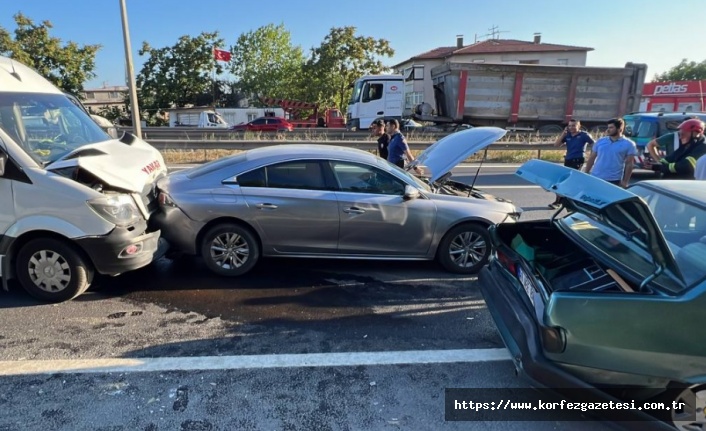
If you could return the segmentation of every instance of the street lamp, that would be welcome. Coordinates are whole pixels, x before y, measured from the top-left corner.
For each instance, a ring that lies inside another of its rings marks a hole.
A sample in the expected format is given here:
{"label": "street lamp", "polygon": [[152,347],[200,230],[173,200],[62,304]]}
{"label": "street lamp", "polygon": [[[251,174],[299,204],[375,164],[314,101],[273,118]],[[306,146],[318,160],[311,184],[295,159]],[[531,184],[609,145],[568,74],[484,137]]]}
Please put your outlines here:
{"label": "street lamp", "polygon": [[121,13],[124,42],[128,80],[128,85],[130,93],[130,100],[133,129],[136,136],[142,138],[140,118],[134,73],[128,23],[125,2],[125,0],[119,0],[120,2]]}

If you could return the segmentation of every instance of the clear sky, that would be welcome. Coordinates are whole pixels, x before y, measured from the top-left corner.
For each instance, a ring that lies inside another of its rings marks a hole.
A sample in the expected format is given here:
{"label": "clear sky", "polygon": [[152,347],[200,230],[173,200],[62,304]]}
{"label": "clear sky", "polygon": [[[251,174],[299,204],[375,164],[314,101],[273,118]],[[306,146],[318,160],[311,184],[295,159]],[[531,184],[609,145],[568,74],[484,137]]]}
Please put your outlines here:
{"label": "clear sky", "polygon": [[[283,24],[290,31],[293,43],[302,47],[305,52],[319,45],[332,27],[356,26],[360,35],[387,39],[395,51],[395,56],[384,61],[392,65],[439,46],[455,46],[457,34],[463,35],[466,44],[489,33],[490,27],[497,26],[501,38],[531,41],[535,32],[542,33],[542,42],[595,48],[588,54],[587,66],[623,67],[629,61],[648,64],[648,80],[676,65],[684,58],[699,62],[706,59],[706,21],[704,17],[705,0],[682,0],[672,3],[654,0],[597,0],[574,2],[555,0],[361,0],[352,1],[300,0],[295,1],[275,0],[266,1],[240,0],[200,1],[186,0],[126,0],[135,72],[139,73],[145,58],[136,54],[144,40],[158,48],[174,45],[181,35],[195,36],[204,31],[219,31],[228,46],[235,44],[240,34],[268,24]],[[96,57],[96,79],[86,83],[86,88],[125,84],[125,60],[119,0],[0,0],[0,26],[13,33],[16,26],[12,17],[19,11],[38,23],[48,19],[53,25],[50,35],[82,44],[98,44],[102,46]]]}

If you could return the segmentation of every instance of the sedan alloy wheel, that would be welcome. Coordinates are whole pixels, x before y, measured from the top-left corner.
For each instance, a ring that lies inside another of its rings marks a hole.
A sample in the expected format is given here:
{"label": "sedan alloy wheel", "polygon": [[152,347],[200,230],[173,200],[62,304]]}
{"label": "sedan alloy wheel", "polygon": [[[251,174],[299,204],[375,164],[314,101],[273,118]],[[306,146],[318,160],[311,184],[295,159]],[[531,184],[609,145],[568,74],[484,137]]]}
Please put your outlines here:
{"label": "sedan alloy wheel", "polygon": [[446,270],[457,273],[468,273],[470,274],[478,272],[487,261],[490,253],[490,244],[488,231],[485,227],[475,224],[464,224],[451,229],[445,236],[439,246],[437,257],[439,262]]}
{"label": "sedan alloy wheel", "polygon": [[259,246],[254,236],[248,229],[236,224],[227,223],[215,226],[206,233],[202,242],[201,253],[207,266],[214,272],[220,275],[231,276],[236,276],[244,274],[253,268],[259,259]]}

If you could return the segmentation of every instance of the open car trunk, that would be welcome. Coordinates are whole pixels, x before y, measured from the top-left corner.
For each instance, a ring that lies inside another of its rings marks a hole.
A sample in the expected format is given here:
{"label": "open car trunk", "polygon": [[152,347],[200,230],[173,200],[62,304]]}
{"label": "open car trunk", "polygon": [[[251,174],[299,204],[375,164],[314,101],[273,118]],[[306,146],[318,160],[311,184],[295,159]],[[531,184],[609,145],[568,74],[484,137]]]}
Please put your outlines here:
{"label": "open car trunk", "polygon": [[541,280],[548,294],[561,291],[598,292],[639,292],[639,286],[624,279],[614,271],[604,266],[582,250],[564,235],[554,226],[546,221],[532,221],[497,225],[495,229],[495,241],[499,241],[524,259],[535,276]]}

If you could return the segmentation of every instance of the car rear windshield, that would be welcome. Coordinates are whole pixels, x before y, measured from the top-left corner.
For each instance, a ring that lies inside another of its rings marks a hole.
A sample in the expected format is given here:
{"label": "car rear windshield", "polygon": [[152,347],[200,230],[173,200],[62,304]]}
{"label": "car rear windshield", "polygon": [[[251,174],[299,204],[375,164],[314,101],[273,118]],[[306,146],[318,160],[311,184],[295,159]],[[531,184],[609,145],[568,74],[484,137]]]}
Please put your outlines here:
{"label": "car rear windshield", "polygon": [[205,175],[206,175],[231,165],[236,165],[246,160],[246,153],[240,153],[235,155],[215,160],[191,169],[187,172],[187,177],[191,179]]}
{"label": "car rear windshield", "polygon": [[706,209],[676,195],[643,186],[637,185],[630,188],[630,191],[641,197],[647,203],[667,242],[687,285],[692,286],[704,281],[706,277]]}

